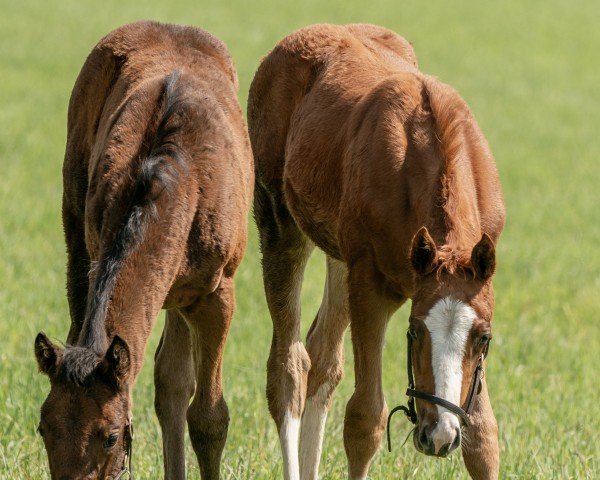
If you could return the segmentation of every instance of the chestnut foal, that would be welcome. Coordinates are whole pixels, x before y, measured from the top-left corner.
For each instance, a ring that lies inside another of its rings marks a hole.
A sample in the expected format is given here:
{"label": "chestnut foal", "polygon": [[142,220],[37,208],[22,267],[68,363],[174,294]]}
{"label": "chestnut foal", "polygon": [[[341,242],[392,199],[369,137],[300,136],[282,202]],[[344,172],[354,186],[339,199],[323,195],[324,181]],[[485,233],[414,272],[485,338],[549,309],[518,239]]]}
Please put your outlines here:
{"label": "chestnut foal", "polygon": [[[410,322],[412,363],[417,390],[458,407],[464,405],[475,370],[489,342],[493,307],[492,277],[495,266],[495,245],[503,228],[505,213],[495,164],[487,144],[467,105],[452,88],[419,71],[411,44],[393,32],[373,25],[317,25],[300,30],[283,39],[261,63],[250,89],[248,119],[256,165],[255,214],[260,233],[266,295],[273,322],[273,340],[268,362],[267,393],[269,408],[279,431],[286,479],[316,479],[327,413],[343,367],[343,336],[348,324],[351,328],[355,369],[355,390],[346,408],[344,440],[350,479],[364,479],[383,435],[387,411],[382,384],[382,352],[387,322],[394,311],[410,297],[412,304]],[[499,465],[497,428],[484,379],[462,438],[463,459],[473,479],[497,478]],[[461,444],[459,415],[437,403],[417,398],[415,446],[426,454],[444,456]],[[304,347],[300,338],[300,293],[304,268],[315,244],[327,254],[327,275],[323,300]]]}
{"label": "chestnut foal", "polygon": [[167,308],[167,318],[155,361],[156,410],[163,433],[165,476],[169,479],[185,479],[184,438],[186,418],[203,479],[217,479],[229,421],[221,380],[222,355],[234,307],[233,276],[241,260],[247,240],[247,215],[252,194],[253,162],[245,124],[237,98],[237,75],[224,43],[198,28],[142,22],[121,27],[104,38],[91,52],[78,77],[70,100],[64,174],[63,218],[68,254],[67,289],[72,322],[65,349],[55,345],[41,332],[34,342],[39,369],[50,377],[51,391],[41,410],[40,432],[47,450],[52,479],[119,478],[128,473],[131,450],[132,387],[142,366],[145,346],[160,308]]}

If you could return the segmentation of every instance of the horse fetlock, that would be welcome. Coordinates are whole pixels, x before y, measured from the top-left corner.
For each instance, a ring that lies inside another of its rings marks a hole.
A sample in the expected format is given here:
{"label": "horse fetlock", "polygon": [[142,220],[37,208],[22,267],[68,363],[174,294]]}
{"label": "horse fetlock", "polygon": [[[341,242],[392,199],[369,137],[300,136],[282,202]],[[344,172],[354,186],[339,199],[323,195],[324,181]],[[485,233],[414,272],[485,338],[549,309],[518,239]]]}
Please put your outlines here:
{"label": "horse fetlock", "polygon": [[349,466],[349,478],[366,478],[367,473],[372,459],[380,445],[384,434],[387,411],[385,407],[374,408],[366,402],[361,403],[355,401],[348,404],[344,426],[344,444]]}

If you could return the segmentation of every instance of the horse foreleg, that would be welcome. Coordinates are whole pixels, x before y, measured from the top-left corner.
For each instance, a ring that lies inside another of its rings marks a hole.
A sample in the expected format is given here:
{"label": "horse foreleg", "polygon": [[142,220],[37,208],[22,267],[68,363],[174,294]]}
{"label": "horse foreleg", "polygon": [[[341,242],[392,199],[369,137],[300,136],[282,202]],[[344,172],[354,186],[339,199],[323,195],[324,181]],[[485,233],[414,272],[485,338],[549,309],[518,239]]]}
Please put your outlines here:
{"label": "horse foreleg", "polygon": [[481,392],[478,396],[471,417],[472,427],[465,430],[462,442],[462,452],[464,462],[471,477],[475,480],[494,480],[499,478],[499,454],[498,427],[492,409],[487,389],[487,384],[484,378]]}
{"label": "horse foreleg", "polygon": [[355,376],[355,390],[347,405],[344,429],[344,443],[349,465],[349,480],[366,479],[369,467],[373,457],[380,445],[385,428],[387,409],[382,390],[382,353],[387,322],[393,311],[393,306],[378,290],[368,257],[351,266],[349,274],[349,296],[352,340],[354,356]]}

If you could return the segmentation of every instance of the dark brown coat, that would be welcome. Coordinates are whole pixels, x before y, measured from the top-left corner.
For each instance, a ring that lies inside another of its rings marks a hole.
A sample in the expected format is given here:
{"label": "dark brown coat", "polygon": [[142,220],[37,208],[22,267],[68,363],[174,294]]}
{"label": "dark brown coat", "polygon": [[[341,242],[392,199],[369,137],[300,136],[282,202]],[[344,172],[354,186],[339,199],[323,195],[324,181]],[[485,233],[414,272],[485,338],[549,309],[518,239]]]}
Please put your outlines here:
{"label": "dark brown coat", "polygon": [[[104,406],[114,395],[124,407],[103,412],[119,435],[121,445],[131,408],[130,389],[142,365],[145,345],[160,308],[169,309],[165,331],[157,356],[157,412],[165,432],[165,453],[173,478],[181,475],[183,459],[181,422],[185,422],[187,406],[196,382],[201,391],[187,412],[191,435],[205,478],[217,478],[220,454],[227,430],[227,409],[222,396],[220,370],[222,351],[234,305],[232,278],[244,252],[247,236],[247,217],[253,182],[253,162],[246,129],[237,98],[238,84],[234,65],[224,44],[206,31],[190,27],[141,22],[120,27],[102,39],[90,54],[76,82],[69,105],[68,134],[64,166],[63,220],[68,252],[68,294],[72,322],[65,351],[53,345],[41,334],[35,342],[40,368],[51,377],[52,390],[42,409],[41,429],[48,448],[52,474],[80,478],[91,473],[102,478],[120,469],[124,449],[95,454],[89,429],[100,428],[93,408],[83,415],[73,407],[91,401]],[[192,351],[202,362],[193,373]],[[180,404],[180,411],[168,413],[165,404],[171,409]],[[58,396],[53,392],[66,389],[71,393]]]}

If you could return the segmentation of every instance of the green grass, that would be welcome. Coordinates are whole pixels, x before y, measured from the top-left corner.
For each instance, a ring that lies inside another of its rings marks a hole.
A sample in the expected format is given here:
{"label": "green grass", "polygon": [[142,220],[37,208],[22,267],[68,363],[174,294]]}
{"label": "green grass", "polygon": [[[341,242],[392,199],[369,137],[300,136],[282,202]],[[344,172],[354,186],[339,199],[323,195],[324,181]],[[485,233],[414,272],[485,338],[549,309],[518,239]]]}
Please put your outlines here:
{"label": "green grass", "polygon": [[[299,26],[320,22],[373,22],[390,27],[413,41],[422,69],[455,86],[469,102],[496,155],[508,210],[508,222],[499,247],[494,334],[488,373],[491,395],[500,427],[502,458],[501,477],[530,479],[599,478],[600,407],[597,371],[600,353],[600,228],[598,68],[600,4],[595,0],[572,2],[567,0],[486,2],[360,2],[355,0],[287,2],[203,2],[187,0],[132,2],[108,0],[102,2],[22,0],[0,0],[0,357],[0,479],[49,478],[42,442],[35,434],[39,408],[48,390],[47,380],[36,372],[32,344],[39,329],[58,339],[65,339],[69,323],[64,284],[65,255],[60,220],[61,173],[68,97],[81,64],[96,41],[113,28],[136,19],[150,19],[199,25],[226,41],[239,69],[241,104],[259,60],[283,36]],[[275,428],[268,414],[264,392],[266,360],[270,343],[270,321],[262,292],[256,232],[252,226],[250,245],[237,277],[237,311],[226,351],[224,377],[232,421],[222,469],[224,479],[275,479],[282,474]],[[160,432],[153,410],[152,356],[163,322],[161,315],[153,334],[135,392],[136,441],[134,462],[139,478],[157,478],[162,472]],[[444,461],[419,456],[410,445],[398,446],[410,425],[399,418],[394,422],[397,447],[391,455],[380,449],[371,467],[371,478],[466,478],[459,453]],[[342,435],[343,411],[353,385],[351,356],[348,348],[347,375],[338,390],[328,422],[321,471],[323,479],[346,479]],[[390,324],[385,351],[385,393],[389,405],[404,401],[404,335],[408,307],[404,307]],[[305,332],[319,305],[324,273],[323,256],[316,253],[308,268],[303,295]],[[188,451],[189,478],[200,478],[191,447]]]}

